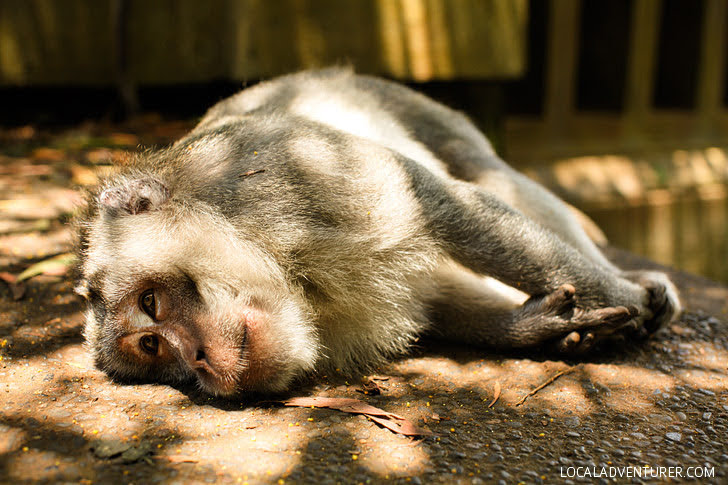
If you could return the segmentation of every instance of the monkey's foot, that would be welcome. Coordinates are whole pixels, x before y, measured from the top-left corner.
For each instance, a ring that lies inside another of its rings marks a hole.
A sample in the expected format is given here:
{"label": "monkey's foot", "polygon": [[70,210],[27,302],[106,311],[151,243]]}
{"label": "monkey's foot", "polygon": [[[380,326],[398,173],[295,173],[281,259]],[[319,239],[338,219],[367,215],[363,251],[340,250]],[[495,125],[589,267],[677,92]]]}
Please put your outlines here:
{"label": "monkey's foot", "polygon": [[646,310],[642,324],[636,331],[636,337],[646,337],[653,333],[664,324],[668,323],[681,313],[681,307],[677,290],[665,273],[650,271],[633,271],[624,273],[626,278],[642,286],[647,292]]}

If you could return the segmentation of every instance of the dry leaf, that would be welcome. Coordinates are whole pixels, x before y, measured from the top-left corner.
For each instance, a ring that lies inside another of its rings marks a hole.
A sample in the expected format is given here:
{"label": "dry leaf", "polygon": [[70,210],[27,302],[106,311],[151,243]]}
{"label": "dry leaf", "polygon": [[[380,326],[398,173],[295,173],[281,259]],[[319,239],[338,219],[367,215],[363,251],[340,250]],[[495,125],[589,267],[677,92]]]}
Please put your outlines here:
{"label": "dry leaf", "polygon": [[306,397],[294,398],[282,402],[285,406],[304,407],[314,407],[334,409],[353,414],[362,414],[384,427],[396,433],[408,436],[422,436],[432,434],[428,431],[420,428],[415,425],[403,417],[383,410],[375,407],[356,399],[346,398]]}
{"label": "dry leaf", "polygon": [[489,408],[493,407],[495,403],[496,403],[500,396],[501,391],[501,387],[499,381],[496,381],[494,385],[494,395],[493,400],[489,403],[487,407]]}
{"label": "dry leaf", "polygon": [[139,144],[139,139],[136,135],[128,133],[114,133],[109,136],[110,140],[113,144],[123,146],[135,146]]}
{"label": "dry leaf", "polygon": [[36,149],[31,153],[31,157],[38,160],[61,161],[66,158],[66,153],[62,150],[46,147],[41,147]]}
{"label": "dry leaf", "polygon": [[87,186],[97,184],[98,182],[98,177],[94,170],[82,165],[77,164],[73,164],[70,168],[72,176],[72,182],[77,185]]}
{"label": "dry leaf", "polygon": [[17,281],[20,282],[41,274],[50,275],[64,275],[77,259],[73,253],[64,253],[39,262],[31,266],[25,270],[17,277]]}
{"label": "dry leaf", "polygon": [[4,281],[8,286],[10,288],[13,300],[17,301],[23,298],[26,288],[22,282],[18,282],[18,277],[14,275],[7,272],[0,272],[0,280]]}
{"label": "dry leaf", "polygon": [[375,382],[373,378],[369,378],[364,380],[362,384],[362,389],[357,389],[357,391],[369,395],[380,395],[382,392],[382,387]]}

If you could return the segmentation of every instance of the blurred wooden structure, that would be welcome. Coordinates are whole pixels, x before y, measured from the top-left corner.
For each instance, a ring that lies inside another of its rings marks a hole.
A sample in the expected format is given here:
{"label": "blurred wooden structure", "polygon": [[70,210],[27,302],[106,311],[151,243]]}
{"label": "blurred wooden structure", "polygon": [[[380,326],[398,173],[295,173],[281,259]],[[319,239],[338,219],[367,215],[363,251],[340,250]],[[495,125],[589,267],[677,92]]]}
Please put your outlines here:
{"label": "blurred wooden structure", "polygon": [[[300,0],[211,0],[202,2],[195,0],[3,0],[0,4],[0,85],[42,85],[53,84],[110,85],[118,81],[118,64],[122,64],[127,81],[137,84],[195,83],[217,80],[254,80],[305,68],[350,62],[358,71],[390,75],[396,78],[421,81],[457,79],[512,78],[522,74],[526,60],[524,40],[528,7],[527,0]],[[125,25],[114,25],[121,13]]]}
{"label": "blurred wooden structure", "polygon": [[[553,187],[564,197],[581,206],[613,205],[620,202],[629,205],[637,205],[686,191],[715,193],[728,182],[728,99],[726,71],[728,64],[728,0],[705,0],[683,4],[700,12],[695,51],[697,74],[685,67],[682,76],[695,75],[690,105],[676,109],[657,106],[655,89],[661,62],[669,60],[671,52],[658,52],[662,35],[676,35],[684,32],[661,32],[667,0],[634,0],[627,3],[631,15],[627,27],[624,87],[618,109],[594,110],[580,108],[576,98],[581,70],[579,50],[584,44],[582,9],[595,4],[587,0],[552,0],[548,5],[542,111],[536,115],[511,117],[506,121],[505,138],[508,159],[526,169],[532,176]],[[605,57],[601,63],[618,62]]]}
{"label": "blurred wooden structure", "polygon": [[540,107],[507,118],[504,133],[507,159],[585,211],[599,224],[612,244],[646,256],[657,261],[728,282],[728,78],[728,0],[552,0],[541,5],[538,13],[531,2],[531,19],[542,14],[545,19],[536,29],[532,22],[529,47],[543,45],[543,52],[530,52],[529,68],[541,68],[524,76],[534,80],[519,91],[522,95],[535,86],[539,91]]}

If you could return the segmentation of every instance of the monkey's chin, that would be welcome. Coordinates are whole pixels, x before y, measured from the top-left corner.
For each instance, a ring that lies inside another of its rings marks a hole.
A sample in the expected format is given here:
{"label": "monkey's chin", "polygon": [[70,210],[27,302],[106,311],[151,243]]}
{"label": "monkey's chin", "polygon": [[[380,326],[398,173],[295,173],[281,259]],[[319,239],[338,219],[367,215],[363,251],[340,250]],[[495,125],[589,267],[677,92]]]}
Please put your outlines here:
{"label": "monkey's chin", "polygon": [[208,394],[218,397],[232,397],[241,393],[239,382],[239,380],[231,376],[214,376],[210,374],[198,374],[197,381],[200,390]]}
{"label": "monkey's chin", "polygon": [[197,376],[197,383],[200,391],[213,396],[221,398],[241,398],[251,394],[276,394],[284,392],[288,390],[295,379],[292,374],[286,377],[280,376],[276,378],[259,381],[251,382],[243,377],[239,379],[223,379]]}

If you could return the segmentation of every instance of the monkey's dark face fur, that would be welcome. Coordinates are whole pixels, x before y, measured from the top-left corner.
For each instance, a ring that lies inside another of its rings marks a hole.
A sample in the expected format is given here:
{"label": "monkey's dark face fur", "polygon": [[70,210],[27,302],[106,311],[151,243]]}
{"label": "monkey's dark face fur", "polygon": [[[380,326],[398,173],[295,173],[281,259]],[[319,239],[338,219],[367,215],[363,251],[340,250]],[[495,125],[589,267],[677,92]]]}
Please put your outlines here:
{"label": "monkey's dark face fur", "polygon": [[167,149],[142,154],[102,183],[89,198],[86,212],[78,219],[81,280],[78,289],[90,301],[85,336],[98,366],[112,376],[167,382],[193,381],[210,394],[231,396],[246,391],[282,391],[302,376],[324,369],[355,370],[402,352],[426,329],[451,339],[505,348],[557,342],[562,350],[584,352],[597,341],[615,333],[647,333],[679,313],[679,303],[673,285],[660,272],[625,273],[609,263],[586,236],[569,208],[547,191],[514,171],[496,156],[487,141],[465,117],[399,85],[335,69],[288,76],[253,87],[214,106],[191,133]]}

